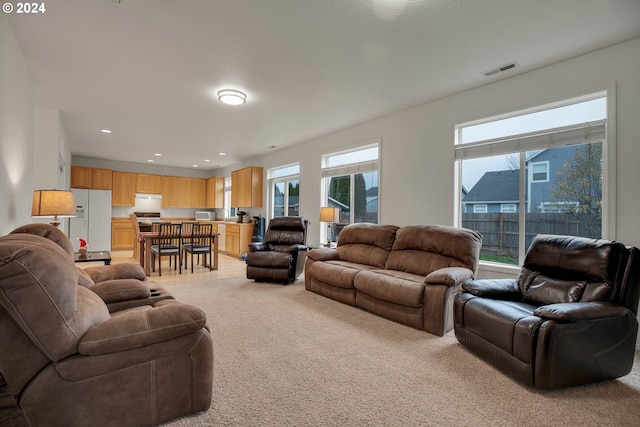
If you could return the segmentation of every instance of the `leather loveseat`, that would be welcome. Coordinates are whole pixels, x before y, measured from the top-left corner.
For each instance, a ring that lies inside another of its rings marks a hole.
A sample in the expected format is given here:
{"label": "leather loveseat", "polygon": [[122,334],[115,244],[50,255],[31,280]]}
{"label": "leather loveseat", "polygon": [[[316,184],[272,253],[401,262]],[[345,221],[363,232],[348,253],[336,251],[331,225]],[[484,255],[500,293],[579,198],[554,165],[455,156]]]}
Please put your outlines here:
{"label": "leather loveseat", "polygon": [[387,318],[441,336],[453,328],[453,297],[460,292],[463,281],[473,278],[477,269],[482,238],[479,233],[468,229],[437,225],[403,226],[358,223],[349,225],[342,230],[336,248],[319,248],[308,251],[305,266],[305,286],[308,290],[347,304],[353,305]]}
{"label": "leather loveseat", "polygon": [[213,347],[204,312],[196,307],[168,298],[153,302],[145,298],[137,298],[140,305],[110,312],[102,298],[89,287],[79,285],[80,271],[64,248],[52,240],[36,234],[17,232],[0,238],[0,371],[31,426],[152,426],[180,416],[208,409],[211,404],[213,373]]}
{"label": "leather loveseat", "polygon": [[463,284],[464,291],[455,298],[455,334],[459,342],[470,351],[524,385],[547,389],[578,385],[620,377],[630,372],[633,364],[638,326],[637,313],[640,290],[640,250],[616,242],[568,236],[539,235],[532,242],[518,278],[471,280]]}

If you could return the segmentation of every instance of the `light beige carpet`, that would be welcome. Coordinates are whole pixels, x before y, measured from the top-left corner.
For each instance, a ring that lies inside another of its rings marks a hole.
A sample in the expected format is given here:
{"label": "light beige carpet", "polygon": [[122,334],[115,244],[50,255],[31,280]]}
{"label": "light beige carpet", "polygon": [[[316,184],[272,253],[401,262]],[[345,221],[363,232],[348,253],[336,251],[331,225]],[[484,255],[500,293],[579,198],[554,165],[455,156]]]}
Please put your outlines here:
{"label": "light beige carpet", "polygon": [[632,373],[618,380],[556,391],[538,391],[521,386],[475,357],[458,344],[452,331],[441,338],[379,317],[306,291],[300,278],[295,284],[286,286],[253,282],[240,278],[201,283],[167,286],[179,300],[197,305],[206,311],[214,342],[214,386],[212,407],[208,411],[168,422],[167,426],[498,426],[640,426],[640,361],[637,353]]}

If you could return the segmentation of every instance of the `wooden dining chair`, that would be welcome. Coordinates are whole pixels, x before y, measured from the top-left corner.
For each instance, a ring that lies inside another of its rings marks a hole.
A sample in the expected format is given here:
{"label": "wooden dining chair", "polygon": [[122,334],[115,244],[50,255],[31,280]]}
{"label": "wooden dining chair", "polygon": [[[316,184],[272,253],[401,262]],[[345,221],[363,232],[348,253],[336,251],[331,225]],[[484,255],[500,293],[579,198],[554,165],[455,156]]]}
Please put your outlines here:
{"label": "wooden dining chair", "polygon": [[197,260],[200,264],[200,255],[203,255],[203,266],[206,266],[206,255],[209,254],[209,262],[208,264],[210,272],[213,268],[212,257],[213,229],[211,224],[191,223],[190,225],[191,229],[191,236],[184,239],[187,242],[182,244],[182,252],[184,253],[185,271],[187,267],[187,260],[186,253],[190,253],[191,265],[191,271],[193,274],[194,258],[194,254],[197,255]]}
{"label": "wooden dining chair", "polygon": [[139,237],[140,230],[137,216],[134,212],[130,216],[132,222],[133,236],[133,257],[139,261],[140,250],[140,246]]}
{"label": "wooden dining chair", "polygon": [[166,256],[170,257],[170,266],[171,264],[171,257],[174,257],[174,270],[179,269],[179,274],[181,274],[182,268],[182,263],[180,243],[182,224],[178,223],[157,223],[158,235],[157,244],[153,244],[151,247],[152,252],[151,255],[152,271],[155,271],[155,258],[158,257],[158,265],[159,275],[162,275],[161,271],[162,257]]}

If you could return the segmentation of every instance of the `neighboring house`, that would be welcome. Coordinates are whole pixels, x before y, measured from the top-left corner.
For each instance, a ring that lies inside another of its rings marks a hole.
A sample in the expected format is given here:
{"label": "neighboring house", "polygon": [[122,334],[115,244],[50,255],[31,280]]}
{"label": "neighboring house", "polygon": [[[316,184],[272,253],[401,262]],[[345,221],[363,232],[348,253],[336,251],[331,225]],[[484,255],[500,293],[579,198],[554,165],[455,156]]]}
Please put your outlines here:
{"label": "neighboring house", "polygon": [[[576,146],[567,146],[544,150],[531,157],[527,162],[527,204],[529,208],[529,212],[536,213],[557,213],[562,211],[563,206],[553,201],[551,189],[557,188],[557,184],[562,171],[564,163],[571,161],[576,154]],[[572,200],[570,201],[565,201],[564,205],[576,203]]]}
{"label": "neighboring house", "polygon": [[464,213],[513,213],[518,212],[519,200],[518,201],[519,171],[517,170],[509,170],[486,172],[480,179],[463,198]]}
{"label": "neighboring house", "polygon": [[[552,189],[556,187],[565,163],[571,160],[576,154],[576,146],[566,146],[541,151],[534,154],[527,160],[526,169],[526,204],[528,212],[537,213],[556,213],[562,211],[563,205],[572,204],[576,201],[567,201],[561,204],[552,200]],[[486,172],[468,193],[463,196],[464,213],[512,213],[519,212],[518,188],[519,184],[519,169],[509,170]]]}

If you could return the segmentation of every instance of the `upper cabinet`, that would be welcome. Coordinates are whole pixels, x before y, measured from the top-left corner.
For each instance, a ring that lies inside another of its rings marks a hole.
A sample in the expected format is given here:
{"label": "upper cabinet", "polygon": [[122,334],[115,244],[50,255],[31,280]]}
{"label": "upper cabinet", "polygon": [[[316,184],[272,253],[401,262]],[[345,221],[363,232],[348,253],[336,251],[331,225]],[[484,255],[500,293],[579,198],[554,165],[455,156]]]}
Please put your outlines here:
{"label": "upper cabinet", "polygon": [[114,206],[135,206],[136,179],[136,174],[127,172],[113,172],[112,183],[113,181],[112,204]]}
{"label": "upper cabinet", "polygon": [[112,171],[108,169],[93,168],[73,166],[71,168],[71,188],[80,188],[93,189],[112,190]]}
{"label": "upper cabinet", "polygon": [[146,174],[137,174],[136,181],[136,193],[142,193],[161,194],[163,190],[162,179],[162,175]]}
{"label": "upper cabinet", "polygon": [[212,177],[206,180],[206,187],[205,208],[224,208],[224,177]]}
{"label": "upper cabinet", "polygon": [[232,207],[262,207],[263,181],[263,167],[252,166],[231,172],[232,183],[231,196]]}
{"label": "upper cabinet", "polygon": [[[173,176],[162,176],[162,193],[163,197],[162,202],[162,207],[191,208],[193,207],[193,178]],[[202,190],[204,193],[204,188]]]}
{"label": "upper cabinet", "polygon": [[204,208],[206,204],[206,188],[207,180],[203,178],[192,178],[192,200],[191,207],[196,208]]}

